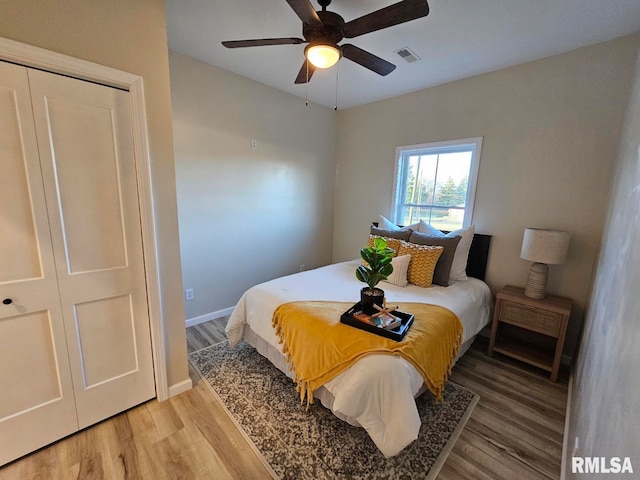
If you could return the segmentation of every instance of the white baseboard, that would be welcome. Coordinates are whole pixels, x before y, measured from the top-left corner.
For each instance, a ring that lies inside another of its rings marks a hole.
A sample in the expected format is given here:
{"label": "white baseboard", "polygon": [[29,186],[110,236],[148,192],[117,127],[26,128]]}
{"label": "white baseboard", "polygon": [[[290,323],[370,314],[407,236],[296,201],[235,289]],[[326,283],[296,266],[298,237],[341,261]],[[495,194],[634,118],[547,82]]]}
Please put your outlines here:
{"label": "white baseboard", "polygon": [[192,380],[189,378],[185,380],[176,384],[171,385],[169,388],[169,398],[170,398],[186,391],[190,390],[193,386]]}
{"label": "white baseboard", "polygon": [[212,320],[230,315],[235,307],[230,307],[188,319],[185,321],[186,327],[189,327]]}

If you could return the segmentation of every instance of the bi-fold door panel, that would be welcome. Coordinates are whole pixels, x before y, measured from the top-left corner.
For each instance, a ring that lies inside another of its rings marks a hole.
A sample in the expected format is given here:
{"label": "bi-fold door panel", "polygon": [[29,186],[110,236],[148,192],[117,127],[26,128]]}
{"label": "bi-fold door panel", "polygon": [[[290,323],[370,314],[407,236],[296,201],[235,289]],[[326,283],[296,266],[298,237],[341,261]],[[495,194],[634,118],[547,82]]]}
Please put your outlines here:
{"label": "bi-fold door panel", "polygon": [[[61,217],[66,270],[70,275],[102,270],[127,267],[122,207],[120,199],[120,177],[115,128],[121,120],[113,117],[113,112],[108,105],[79,103],[74,99],[46,96],[44,100],[45,113],[50,133],[49,144],[53,166],[53,173],[58,203],[58,213]],[[131,175],[132,171],[124,171],[125,175]],[[125,96],[124,92],[114,91]],[[100,89],[105,87],[91,86]]]}
{"label": "bi-fold door panel", "polygon": [[[0,178],[0,206],[2,210],[1,225],[2,225],[0,258],[2,262],[0,269],[0,283],[42,278],[44,274],[40,258],[33,205],[30,193],[28,173],[30,166],[25,157],[28,153],[33,154],[33,130],[25,129],[20,125],[21,117],[20,110],[25,110],[30,113],[26,120],[31,121],[29,91],[17,90],[21,79],[26,77],[26,70],[12,65],[0,64],[0,72],[3,81],[0,85],[0,152],[2,164],[2,174]],[[37,150],[35,160],[37,166]],[[23,141],[31,144],[24,145]],[[22,103],[27,103],[23,108]]]}
{"label": "bi-fold door panel", "polygon": [[55,256],[79,422],[82,428],[155,396],[139,211],[132,128],[132,111],[128,92],[39,71],[29,71],[33,107]]}
{"label": "bi-fold door panel", "polygon": [[135,338],[135,327],[131,295],[122,295],[115,297],[96,300],[75,305],[74,313],[79,342],[82,348],[81,356],[83,379],[83,384],[85,389],[97,387],[116,378],[137,373],[139,366]]}
{"label": "bi-fold door panel", "polygon": [[[65,358],[66,352],[58,352],[53,341],[51,333],[51,318],[47,310],[9,316],[0,321],[0,339],[11,339],[11,345],[4,345],[0,352],[0,362],[6,369],[0,377],[0,391],[3,397],[0,403],[0,419],[7,419],[59,400],[63,397],[60,385],[60,377],[57,366],[60,360]],[[39,381],[34,381],[31,372],[35,372]]]}
{"label": "bi-fold door panel", "polygon": [[2,170],[0,177],[0,414],[0,465],[58,439],[77,430],[78,425],[66,342],[38,154],[26,68],[0,61],[0,163]]}

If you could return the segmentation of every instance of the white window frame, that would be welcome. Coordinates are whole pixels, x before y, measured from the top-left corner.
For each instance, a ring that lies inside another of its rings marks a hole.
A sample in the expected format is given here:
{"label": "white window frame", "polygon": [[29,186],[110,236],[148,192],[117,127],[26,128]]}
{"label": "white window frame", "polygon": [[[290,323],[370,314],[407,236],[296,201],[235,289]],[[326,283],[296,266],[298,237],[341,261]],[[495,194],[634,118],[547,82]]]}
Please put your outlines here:
{"label": "white window frame", "polygon": [[469,176],[469,180],[465,205],[465,212],[463,222],[463,228],[470,226],[473,222],[473,214],[478,175],[482,146],[483,137],[474,137],[470,138],[446,141],[432,142],[421,144],[396,147],[396,156],[394,178],[394,189],[392,203],[392,208],[390,217],[397,223],[401,221],[398,201],[404,197],[404,184],[400,181],[404,176],[403,166],[405,158],[414,155],[418,155],[444,153],[452,153],[462,151],[471,151],[472,153]]}

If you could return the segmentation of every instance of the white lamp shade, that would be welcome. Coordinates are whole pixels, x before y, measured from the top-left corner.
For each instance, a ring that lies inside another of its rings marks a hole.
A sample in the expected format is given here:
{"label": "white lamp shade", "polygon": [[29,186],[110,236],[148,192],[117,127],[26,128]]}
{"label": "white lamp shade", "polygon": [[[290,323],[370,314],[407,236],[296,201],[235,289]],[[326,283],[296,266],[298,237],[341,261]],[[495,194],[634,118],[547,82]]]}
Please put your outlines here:
{"label": "white lamp shade", "polygon": [[340,59],[341,53],[339,49],[332,45],[319,44],[308,46],[305,50],[305,54],[309,62],[311,62],[316,68],[328,68],[332,66]]}
{"label": "white lamp shade", "polygon": [[570,236],[568,232],[544,229],[526,228],[524,234],[521,252],[521,258],[535,262],[546,264],[560,264],[565,261],[568,251]]}

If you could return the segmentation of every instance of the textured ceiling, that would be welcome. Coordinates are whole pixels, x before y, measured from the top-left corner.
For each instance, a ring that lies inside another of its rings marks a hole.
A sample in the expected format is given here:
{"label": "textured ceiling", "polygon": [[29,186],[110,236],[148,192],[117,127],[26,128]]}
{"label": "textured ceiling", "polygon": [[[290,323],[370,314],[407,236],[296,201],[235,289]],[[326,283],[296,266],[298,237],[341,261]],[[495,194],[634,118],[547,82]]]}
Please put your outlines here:
{"label": "textured ceiling", "polygon": [[[427,17],[348,40],[355,45],[397,65],[397,69],[387,76],[382,77],[344,58],[333,68],[316,72],[308,86],[293,84],[303,61],[304,44],[231,49],[223,48],[220,41],[272,37],[301,37],[301,22],[284,0],[167,0],[169,49],[173,50],[322,105],[334,107],[337,94],[339,108],[344,109],[571,50],[640,31],[640,0],[610,0],[606,2],[591,0],[429,0],[431,12]],[[327,9],[340,14],[347,21],[392,4],[394,0],[335,0]],[[393,52],[408,46],[422,61],[407,63]]]}

